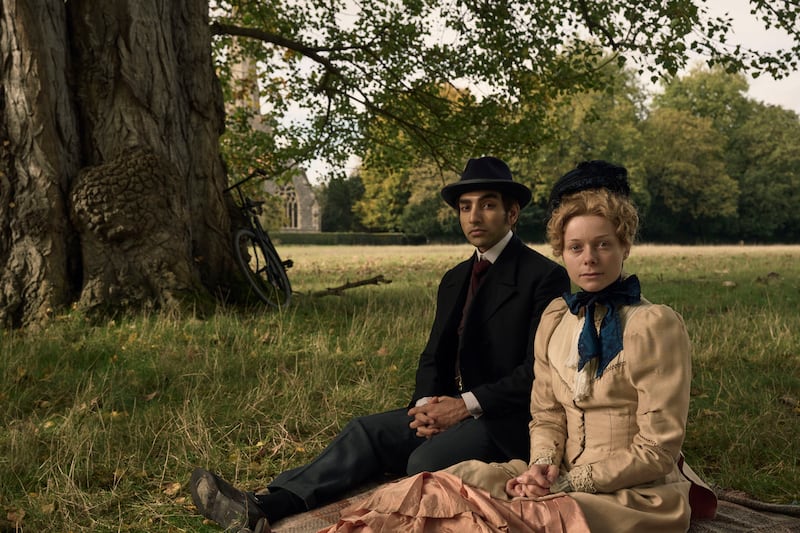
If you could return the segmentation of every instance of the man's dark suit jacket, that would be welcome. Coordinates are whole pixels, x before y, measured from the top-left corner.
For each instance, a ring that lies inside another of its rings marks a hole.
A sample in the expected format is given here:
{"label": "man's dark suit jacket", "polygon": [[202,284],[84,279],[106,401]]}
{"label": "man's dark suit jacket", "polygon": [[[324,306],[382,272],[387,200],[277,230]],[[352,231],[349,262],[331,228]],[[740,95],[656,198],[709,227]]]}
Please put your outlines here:
{"label": "man's dark suit jacket", "polygon": [[[570,289],[569,279],[563,267],[528,247],[515,235],[485,275],[470,307],[461,341],[460,365],[464,389],[473,393],[483,409],[482,417],[497,445],[511,457],[527,459],[529,452],[530,393],[533,379],[533,340],[541,314],[549,302]],[[416,377],[416,386],[411,405],[423,397],[444,395],[455,396],[459,394],[455,381],[455,370],[459,340],[457,332],[466,295],[466,290],[475,256],[459,264],[444,275],[438,289],[436,314],[427,345],[421,355]]]}

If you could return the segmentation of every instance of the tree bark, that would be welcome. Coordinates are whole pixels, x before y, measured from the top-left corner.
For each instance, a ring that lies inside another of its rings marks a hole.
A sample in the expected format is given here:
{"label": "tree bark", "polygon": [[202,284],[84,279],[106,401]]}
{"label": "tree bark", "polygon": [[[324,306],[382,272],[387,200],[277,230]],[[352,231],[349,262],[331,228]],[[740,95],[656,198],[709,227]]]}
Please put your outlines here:
{"label": "tree bark", "polygon": [[71,178],[79,168],[79,141],[77,120],[68,89],[68,70],[66,14],[63,3],[58,0],[3,0],[0,15],[0,49],[2,53],[2,117],[0,124],[2,139],[2,168],[0,172],[0,260],[2,264],[0,275],[0,322],[16,326],[39,321],[50,315],[56,307],[67,303],[78,288],[70,283],[75,280],[76,265],[70,262],[76,248],[76,235],[68,223],[66,196]]}
{"label": "tree bark", "polygon": [[0,51],[2,55],[0,136],[0,325],[16,327],[35,324],[66,308],[122,310],[128,308],[169,307],[222,292],[235,269],[230,250],[230,205],[222,193],[227,178],[217,143],[224,123],[222,94],[212,64],[207,0],[133,0],[0,0]]}

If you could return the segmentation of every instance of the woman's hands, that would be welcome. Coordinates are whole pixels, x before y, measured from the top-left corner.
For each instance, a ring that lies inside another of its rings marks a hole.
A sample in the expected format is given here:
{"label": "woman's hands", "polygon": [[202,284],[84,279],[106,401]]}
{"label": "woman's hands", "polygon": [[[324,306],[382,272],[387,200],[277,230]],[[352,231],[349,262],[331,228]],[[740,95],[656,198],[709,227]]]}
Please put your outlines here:
{"label": "woman's hands", "polygon": [[556,480],[559,474],[559,470],[558,466],[541,464],[542,465],[531,465],[529,470],[518,476],[509,480],[506,484],[505,490],[509,497],[542,497],[550,494],[550,487]]}

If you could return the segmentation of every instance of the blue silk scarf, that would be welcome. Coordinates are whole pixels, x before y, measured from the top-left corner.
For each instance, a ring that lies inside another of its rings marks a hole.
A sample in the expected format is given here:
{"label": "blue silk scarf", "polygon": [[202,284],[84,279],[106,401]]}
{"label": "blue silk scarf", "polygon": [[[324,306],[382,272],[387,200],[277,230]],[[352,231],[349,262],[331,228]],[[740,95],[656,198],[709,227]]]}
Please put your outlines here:
{"label": "blue silk scarf", "polygon": [[[577,316],[581,308],[585,308],[585,321],[578,340],[578,352],[579,356],[578,371],[582,370],[585,365],[592,359],[599,358],[599,362],[596,375],[598,379],[609,364],[623,348],[619,306],[638,303],[641,298],[640,284],[638,278],[633,275],[623,279],[621,278],[602,290],[597,292],[580,291],[573,294],[565,293],[563,297],[572,313]],[[607,310],[601,324],[599,336],[595,327],[595,308],[598,303],[604,306]]]}

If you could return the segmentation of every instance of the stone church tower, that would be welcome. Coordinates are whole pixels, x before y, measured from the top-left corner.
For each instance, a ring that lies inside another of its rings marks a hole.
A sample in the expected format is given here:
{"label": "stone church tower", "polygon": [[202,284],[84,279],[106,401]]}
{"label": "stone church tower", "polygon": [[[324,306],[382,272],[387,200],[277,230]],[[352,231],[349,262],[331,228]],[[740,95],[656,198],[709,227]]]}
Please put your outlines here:
{"label": "stone church tower", "polygon": [[[279,229],[283,231],[314,232],[321,232],[321,222],[320,205],[304,170],[300,169],[293,174],[291,183],[279,185],[269,180],[263,182],[264,190],[268,194],[280,197],[283,204],[285,225]],[[251,121],[251,125],[254,130],[268,131],[268,128],[261,119],[258,89],[258,83],[254,76],[255,70],[249,62],[245,61],[232,68],[233,76],[246,81],[253,90],[248,94],[244,91],[239,92],[237,105],[249,107],[257,112]]]}

